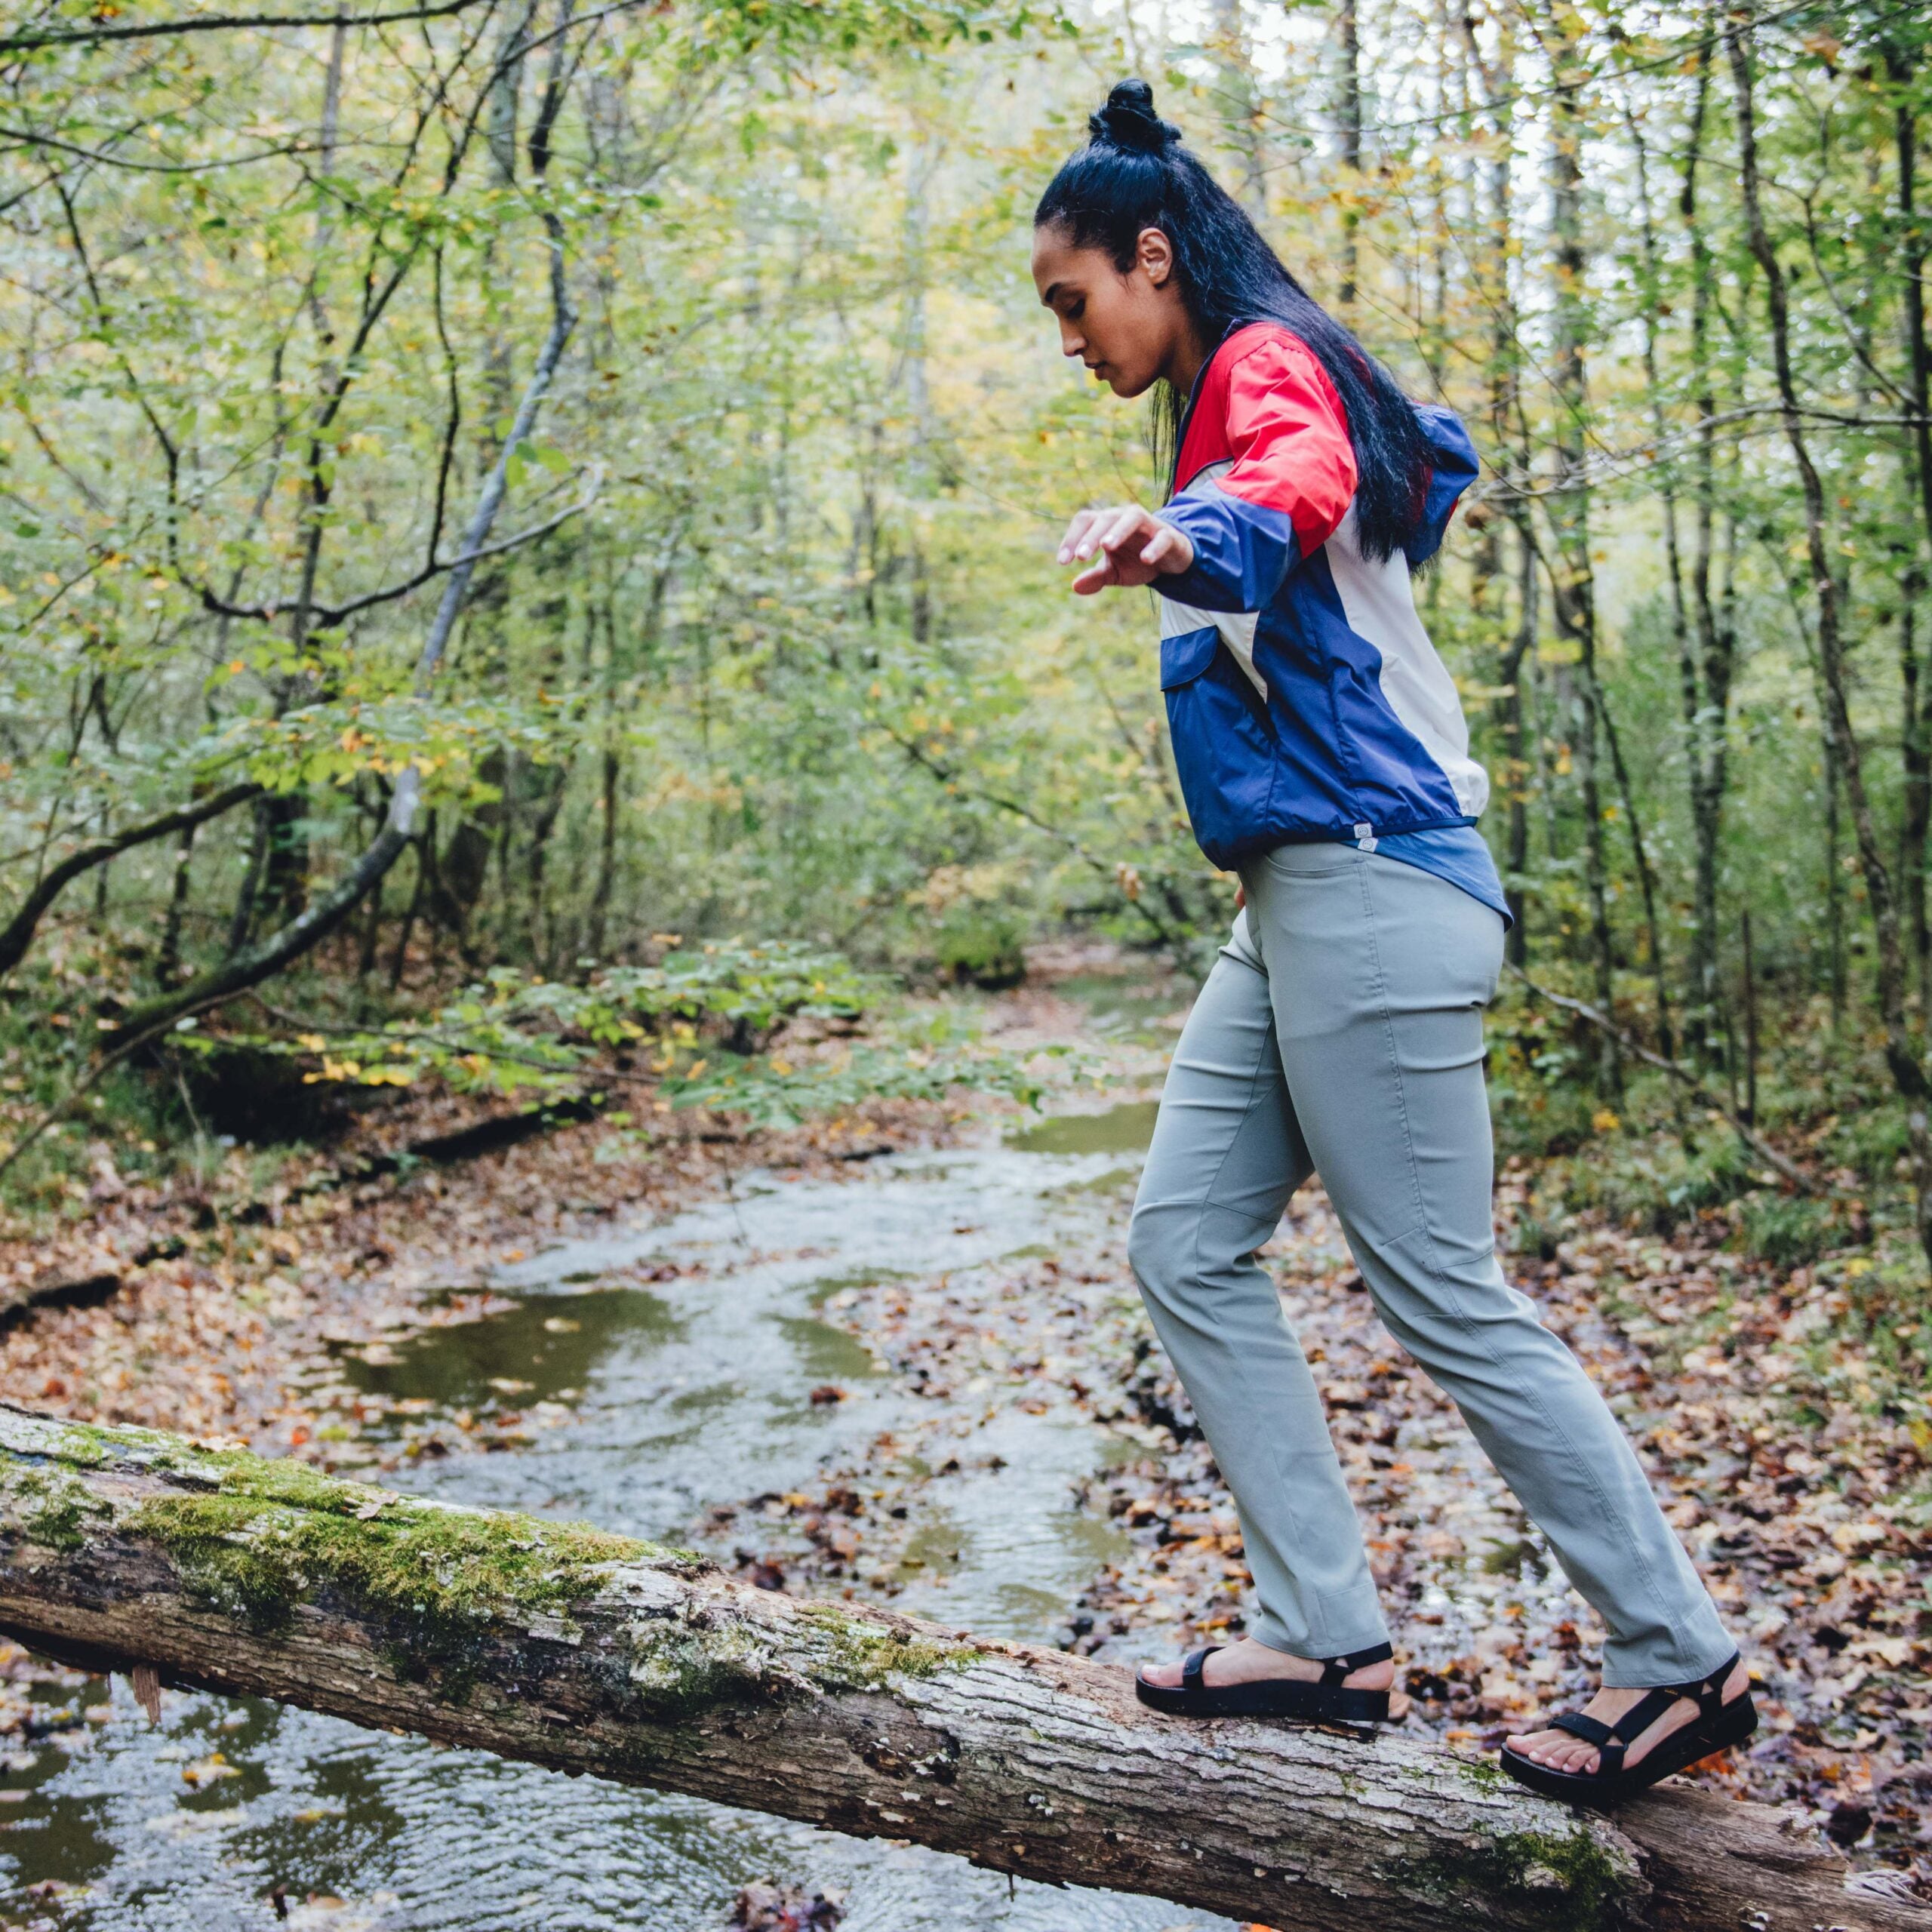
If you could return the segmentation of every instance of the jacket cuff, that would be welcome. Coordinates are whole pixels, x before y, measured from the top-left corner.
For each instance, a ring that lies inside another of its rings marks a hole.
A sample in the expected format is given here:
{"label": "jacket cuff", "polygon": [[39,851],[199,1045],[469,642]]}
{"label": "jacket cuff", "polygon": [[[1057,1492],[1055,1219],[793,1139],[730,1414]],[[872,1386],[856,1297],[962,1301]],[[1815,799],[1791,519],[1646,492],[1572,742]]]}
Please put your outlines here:
{"label": "jacket cuff", "polygon": [[1271,600],[1286,574],[1300,558],[1291,522],[1284,514],[1217,492],[1211,495],[1189,493],[1171,501],[1155,515],[1186,535],[1193,547],[1194,559],[1186,571],[1157,578],[1155,586],[1164,595],[1203,609],[1226,612],[1260,611]]}

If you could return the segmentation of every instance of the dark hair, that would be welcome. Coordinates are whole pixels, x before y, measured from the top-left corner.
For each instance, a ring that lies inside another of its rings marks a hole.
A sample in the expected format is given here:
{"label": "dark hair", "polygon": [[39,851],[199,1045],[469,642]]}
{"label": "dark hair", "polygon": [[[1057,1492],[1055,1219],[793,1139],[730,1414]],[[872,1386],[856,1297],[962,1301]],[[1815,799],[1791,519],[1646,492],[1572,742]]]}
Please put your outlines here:
{"label": "dark hair", "polygon": [[[1034,225],[1062,227],[1075,247],[1103,248],[1123,273],[1133,265],[1141,231],[1158,227],[1173,245],[1180,294],[1211,351],[1234,326],[1259,320],[1278,321],[1304,342],[1329,376],[1343,402],[1359,475],[1355,502],[1357,541],[1364,555],[1380,561],[1404,548],[1421,520],[1432,464],[1429,443],[1413,406],[1388,373],[1299,285],[1243,211],[1181,143],[1180,130],[1155,114],[1151,88],[1140,79],[1121,81],[1089,122],[1090,141],[1063,164],[1037,205]],[[1183,399],[1164,383],[1155,397],[1157,446],[1174,452]]]}

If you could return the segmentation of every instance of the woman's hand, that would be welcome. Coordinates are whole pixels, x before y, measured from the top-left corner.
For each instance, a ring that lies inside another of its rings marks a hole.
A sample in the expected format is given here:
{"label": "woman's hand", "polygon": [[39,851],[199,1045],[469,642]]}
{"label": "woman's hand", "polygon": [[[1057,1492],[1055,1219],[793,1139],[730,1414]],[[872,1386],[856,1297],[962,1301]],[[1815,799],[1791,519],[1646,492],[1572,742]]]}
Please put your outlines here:
{"label": "woman's hand", "polygon": [[1075,593],[1090,595],[1109,586],[1137,586],[1152,583],[1158,577],[1184,571],[1194,561],[1192,542],[1183,532],[1137,506],[1084,510],[1074,515],[1060,546],[1057,559],[1062,565],[1094,560],[1072,581]]}

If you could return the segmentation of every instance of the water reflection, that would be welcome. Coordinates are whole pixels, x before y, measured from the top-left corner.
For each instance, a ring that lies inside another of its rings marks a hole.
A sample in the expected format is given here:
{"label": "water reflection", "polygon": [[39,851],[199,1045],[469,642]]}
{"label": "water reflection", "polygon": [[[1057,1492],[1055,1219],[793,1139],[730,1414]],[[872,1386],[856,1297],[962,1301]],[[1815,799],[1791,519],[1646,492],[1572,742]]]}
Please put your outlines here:
{"label": "water reflection", "polygon": [[520,1402],[574,1398],[610,1358],[634,1361],[681,1337],[683,1324],[662,1298],[645,1290],[527,1300],[488,1319],[436,1329],[368,1358],[352,1350],[340,1362],[343,1379],[358,1391],[397,1401],[428,1401],[452,1409],[489,1407],[508,1394]]}
{"label": "water reflection", "polygon": [[1094,1113],[1060,1115],[1010,1137],[1009,1145],[1033,1153],[1065,1155],[1141,1153],[1150,1144],[1158,1102],[1149,1101],[1128,1103]]}

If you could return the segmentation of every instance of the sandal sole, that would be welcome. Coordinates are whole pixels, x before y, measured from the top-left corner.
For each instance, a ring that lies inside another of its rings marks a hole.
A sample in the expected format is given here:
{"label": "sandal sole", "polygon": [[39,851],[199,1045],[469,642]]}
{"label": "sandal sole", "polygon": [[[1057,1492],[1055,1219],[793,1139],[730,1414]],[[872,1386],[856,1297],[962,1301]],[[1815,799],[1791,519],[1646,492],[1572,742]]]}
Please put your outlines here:
{"label": "sandal sole", "polygon": [[1662,1780],[1719,1752],[1734,1749],[1751,1737],[1758,1727],[1758,1716],[1750,1691],[1747,1690],[1724,1709],[1709,1727],[1694,1722],[1663,1740],[1635,1765],[1614,1777],[1560,1771],[1536,1764],[1505,1746],[1500,1754],[1503,1769],[1514,1780],[1538,1793],[1577,1804],[1606,1808],[1638,1795]]}
{"label": "sandal sole", "polygon": [[1204,1718],[1234,1717],[1274,1718],[1303,1721],[1374,1724],[1388,1721],[1389,1693],[1281,1681],[1204,1688],[1194,1693],[1150,1684],[1136,1674],[1135,1691],[1140,1703],[1164,1714]]}

